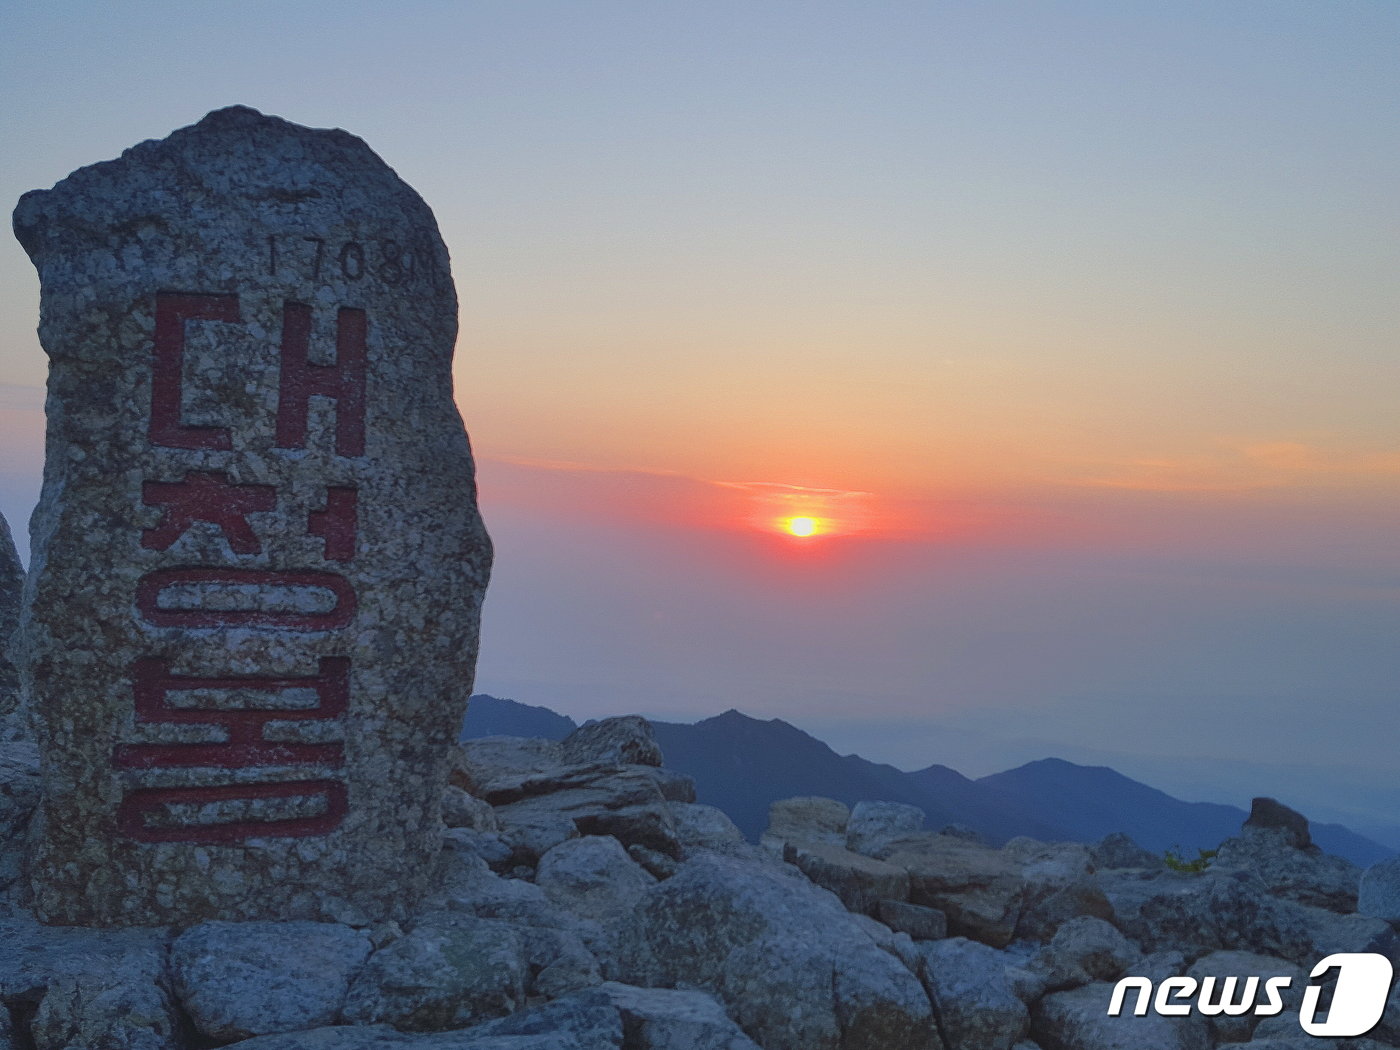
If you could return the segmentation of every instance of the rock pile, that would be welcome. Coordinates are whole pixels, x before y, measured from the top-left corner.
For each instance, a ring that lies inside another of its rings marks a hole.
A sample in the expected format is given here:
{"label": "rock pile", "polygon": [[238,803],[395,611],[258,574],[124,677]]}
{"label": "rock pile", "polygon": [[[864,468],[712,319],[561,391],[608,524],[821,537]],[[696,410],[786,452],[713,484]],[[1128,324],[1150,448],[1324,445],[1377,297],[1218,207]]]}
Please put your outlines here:
{"label": "rock pile", "polygon": [[[1397,884],[1392,863],[1364,873],[1299,841],[1296,827],[1248,826],[1199,874],[1176,870],[1117,835],[1095,846],[1016,840],[996,850],[966,835],[923,832],[921,812],[895,803],[794,799],[775,804],[763,845],[748,844],[720,811],[696,803],[688,779],[665,770],[646,721],[624,717],[587,725],[563,742],[488,737],[459,746],[443,804],[446,829],[427,898],[404,919],[370,916],[351,922],[208,921],[186,926],[101,931],[40,926],[28,911],[26,883],[18,875],[26,820],[38,797],[33,746],[0,744],[0,981],[0,1050],[379,1050],[1205,1050],[1237,1044],[1257,1050],[1297,1050],[1317,1044],[1297,1024],[1299,994],[1315,961],[1336,951],[1379,952],[1400,962],[1400,938],[1389,914]],[[1276,1016],[1107,1016],[1114,982],[1129,974],[1150,979],[1291,976],[1286,1011]],[[1367,1037],[1332,1042],[1356,1050],[1400,1046],[1400,992],[1393,992],[1385,1017]]]}

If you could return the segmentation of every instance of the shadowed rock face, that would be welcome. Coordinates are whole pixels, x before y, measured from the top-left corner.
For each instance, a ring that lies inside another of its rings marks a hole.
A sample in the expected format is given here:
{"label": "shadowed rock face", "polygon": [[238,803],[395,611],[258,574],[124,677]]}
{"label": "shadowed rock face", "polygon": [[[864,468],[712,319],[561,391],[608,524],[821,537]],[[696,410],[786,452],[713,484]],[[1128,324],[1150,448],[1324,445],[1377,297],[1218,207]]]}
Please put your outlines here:
{"label": "shadowed rock face", "polygon": [[13,634],[18,622],[24,575],[8,524],[0,514],[0,741],[17,738],[23,735],[19,705],[19,688],[18,673],[13,661]]}
{"label": "shadowed rock face", "polygon": [[449,752],[471,685],[491,547],[476,510],[472,455],[450,392],[457,306],[446,251],[427,205],[358,138],[232,108],[23,197],[15,213],[15,231],[42,278],[40,339],[50,359],[46,479],[34,522],[34,598],[23,614],[19,665],[32,693],[45,762],[45,807],[33,870],[38,914],[48,922],[105,924],[263,918],[342,918],[398,913],[420,894],[441,835],[439,808]]}

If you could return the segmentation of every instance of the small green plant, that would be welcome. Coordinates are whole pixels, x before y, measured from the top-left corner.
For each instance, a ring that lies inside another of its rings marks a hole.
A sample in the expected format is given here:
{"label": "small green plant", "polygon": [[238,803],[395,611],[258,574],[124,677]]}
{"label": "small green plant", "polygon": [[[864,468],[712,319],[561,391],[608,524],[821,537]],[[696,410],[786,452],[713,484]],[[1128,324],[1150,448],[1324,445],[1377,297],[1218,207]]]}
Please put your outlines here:
{"label": "small green plant", "polygon": [[1186,874],[1198,874],[1204,872],[1209,866],[1211,861],[1219,851],[1215,849],[1206,850],[1202,849],[1197,851],[1198,855],[1195,859],[1187,860],[1182,854],[1181,847],[1177,846],[1164,852],[1164,861],[1169,869]]}

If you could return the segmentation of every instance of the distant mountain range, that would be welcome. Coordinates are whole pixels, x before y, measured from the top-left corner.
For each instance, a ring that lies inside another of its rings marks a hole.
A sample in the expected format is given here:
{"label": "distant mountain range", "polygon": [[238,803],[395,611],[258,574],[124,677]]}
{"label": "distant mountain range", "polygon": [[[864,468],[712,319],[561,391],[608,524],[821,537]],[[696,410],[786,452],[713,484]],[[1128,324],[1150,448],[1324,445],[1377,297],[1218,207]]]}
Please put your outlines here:
{"label": "distant mountain range", "polygon": [[[820,795],[851,804],[867,799],[911,803],[925,811],[930,829],[957,823],[972,828],[995,845],[1022,834],[1045,841],[1095,842],[1111,832],[1125,832],[1150,851],[1209,849],[1237,833],[1248,812],[1231,805],[1184,802],[1105,767],[1082,766],[1051,757],[974,780],[940,764],[909,773],[853,755],[839,756],[823,742],[782,720],[757,720],[734,709],[693,724],[652,722],[667,767],[694,777],[698,800],[721,808],[752,841],[766,828],[768,807],[774,800],[803,795]],[[472,697],[461,738],[503,735],[561,739],[578,727],[574,720],[545,708],[482,694]],[[1338,824],[1312,824],[1312,837],[1323,849],[1364,866],[1393,855],[1392,851]]]}

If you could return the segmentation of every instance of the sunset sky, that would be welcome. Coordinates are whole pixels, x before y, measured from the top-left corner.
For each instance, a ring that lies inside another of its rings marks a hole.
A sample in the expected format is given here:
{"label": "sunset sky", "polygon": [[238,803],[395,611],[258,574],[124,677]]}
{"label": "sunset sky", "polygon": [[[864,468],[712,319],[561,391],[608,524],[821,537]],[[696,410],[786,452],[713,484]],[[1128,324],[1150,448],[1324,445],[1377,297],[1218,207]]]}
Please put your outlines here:
{"label": "sunset sky", "polygon": [[[938,761],[975,775],[1047,755],[1107,764],[1182,796],[1241,803],[1262,792],[1400,842],[1400,196],[1400,4],[1377,2],[621,2],[495,3],[4,4],[0,11],[0,176],[6,201],[232,103],[361,135],[436,211],[462,300],[456,394],[478,455],[482,508],[499,554],[487,607],[477,688],[585,718],[631,711],[683,721],[733,708],[793,722],[845,750],[912,769]],[[41,472],[45,359],[35,336],[38,281],[17,243],[0,244],[0,510],[22,534]],[[811,537],[781,531],[791,517],[813,518]]]}

